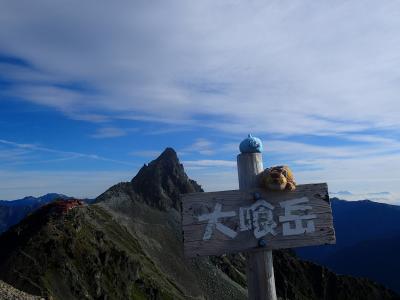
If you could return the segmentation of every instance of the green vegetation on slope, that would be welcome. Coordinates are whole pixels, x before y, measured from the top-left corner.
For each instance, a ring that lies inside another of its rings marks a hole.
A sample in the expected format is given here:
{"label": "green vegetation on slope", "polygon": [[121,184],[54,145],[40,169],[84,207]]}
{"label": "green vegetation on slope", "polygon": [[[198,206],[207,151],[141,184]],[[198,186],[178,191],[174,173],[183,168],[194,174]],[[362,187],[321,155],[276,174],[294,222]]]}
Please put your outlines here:
{"label": "green vegetation on slope", "polygon": [[26,240],[20,227],[31,226],[30,222],[35,218],[35,214],[29,218],[18,227],[14,227],[11,231],[1,237],[1,243],[8,244],[12,241],[19,246],[10,253],[1,253],[9,256],[3,257],[0,268],[2,277],[16,286],[22,286],[24,290],[45,296],[51,296],[57,299],[102,299],[106,296],[110,299],[135,299],[139,295],[146,295],[154,299],[183,299],[181,292],[163,276],[154,264],[143,252],[138,241],[121,226],[101,207],[94,205],[74,208],[63,215],[52,215],[48,221],[32,238]]}

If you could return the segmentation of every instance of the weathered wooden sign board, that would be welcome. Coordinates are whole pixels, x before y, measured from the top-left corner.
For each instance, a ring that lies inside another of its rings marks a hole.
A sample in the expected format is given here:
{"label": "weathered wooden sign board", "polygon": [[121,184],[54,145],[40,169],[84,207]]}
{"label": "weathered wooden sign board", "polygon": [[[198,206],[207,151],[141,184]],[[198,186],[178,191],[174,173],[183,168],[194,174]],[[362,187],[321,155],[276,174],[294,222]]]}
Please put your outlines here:
{"label": "weathered wooden sign board", "polygon": [[[248,251],[267,250],[335,243],[335,236],[327,183],[313,184],[298,185],[295,191],[270,191],[262,189],[253,189],[246,191],[238,190],[204,193],[183,194],[183,205],[182,220],[184,235],[184,250],[186,256],[191,257]],[[261,248],[259,239],[263,239]]]}

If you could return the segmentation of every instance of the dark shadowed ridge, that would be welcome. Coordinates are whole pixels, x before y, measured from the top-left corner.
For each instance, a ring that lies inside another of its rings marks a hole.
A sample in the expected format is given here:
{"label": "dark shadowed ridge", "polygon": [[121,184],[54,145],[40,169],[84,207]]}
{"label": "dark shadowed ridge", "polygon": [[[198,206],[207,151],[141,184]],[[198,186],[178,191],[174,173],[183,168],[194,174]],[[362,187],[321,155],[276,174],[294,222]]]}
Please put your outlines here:
{"label": "dark shadowed ridge", "polygon": [[51,202],[41,207],[25,218],[18,224],[13,226],[7,231],[0,236],[0,240],[2,247],[0,247],[0,262],[5,260],[17,249],[26,245],[33,236],[43,228],[47,223],[53,219],[58,219],[71,209],[78,206],[82,206],[84,202],[80,200],[71,198],[67,199],[62,199]]}
{"label": "dark shadowed ridge", "polygon": [[33,212],[40,207],[58,199],[62,199],[66,200],[72,198],[62,194],[50,193],[39,197],[35,197],[29,196],[22,199],[14,200],[10,201],[4,200],[0,200],[0,234],[19,222],[29,214]]}
{"label": "dark shadowed ridge", "polygon": [[166,209],[171,207],[180,210],[180,194],[198,192],[203,191],[200,185],[188,178],[183,167],[180,163],[176,153],[173,148],[166,148],[160,156],[148,164],[143,166],[135,177],[131,181],[134,191],[142,197],[146,203],[150,203],[162,209]]}

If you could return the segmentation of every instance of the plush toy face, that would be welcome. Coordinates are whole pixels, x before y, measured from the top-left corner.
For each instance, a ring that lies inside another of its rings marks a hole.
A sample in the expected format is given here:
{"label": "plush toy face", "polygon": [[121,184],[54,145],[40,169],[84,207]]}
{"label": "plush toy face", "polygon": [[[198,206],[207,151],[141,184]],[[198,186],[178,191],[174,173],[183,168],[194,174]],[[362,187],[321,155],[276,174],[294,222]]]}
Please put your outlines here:
{"label": "plush toy face", "polygon": [[291,190],[295,190],[295,183],[292,171],[290,170],[288,166],[278,166],[272,167],[264,170],[262,178],[262,186],[268,189],[275,190],[284,190],[286,189]]}

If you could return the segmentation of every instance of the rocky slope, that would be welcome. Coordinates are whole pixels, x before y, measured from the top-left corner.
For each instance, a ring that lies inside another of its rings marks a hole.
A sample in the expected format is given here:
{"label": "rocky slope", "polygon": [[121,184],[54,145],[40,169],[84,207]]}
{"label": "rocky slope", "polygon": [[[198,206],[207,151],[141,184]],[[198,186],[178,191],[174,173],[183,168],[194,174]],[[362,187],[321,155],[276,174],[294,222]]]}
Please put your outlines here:
{"label": "rocky slope", "polygon": [[[98,197],[96,204],[87,205],[71,200],[67,206],[57,202],[43,207],[0,236],[0,244],[6,246],[0,248],[0,278],[20,289],[31,293],[61,299],[246,299],[246,292],[243,255],[236,255],[188,260],[183,256],[179,194],[201,191],[201,187],[187,177],[173,150],[168,148],[158,159],[143,167],[132,181],[117,184]],[[400,299],[397,295],[381,286],[368,280],[336,275],[323,267],[296,259],[291,252],[274,251],[277,292],[282,299]]]}
{"label": "rocky slope", "polygon": [[5,300],[43,300],[45,299],[38,296],[36,296],[30,295],[15,288],[0,280],[0,299]]}

